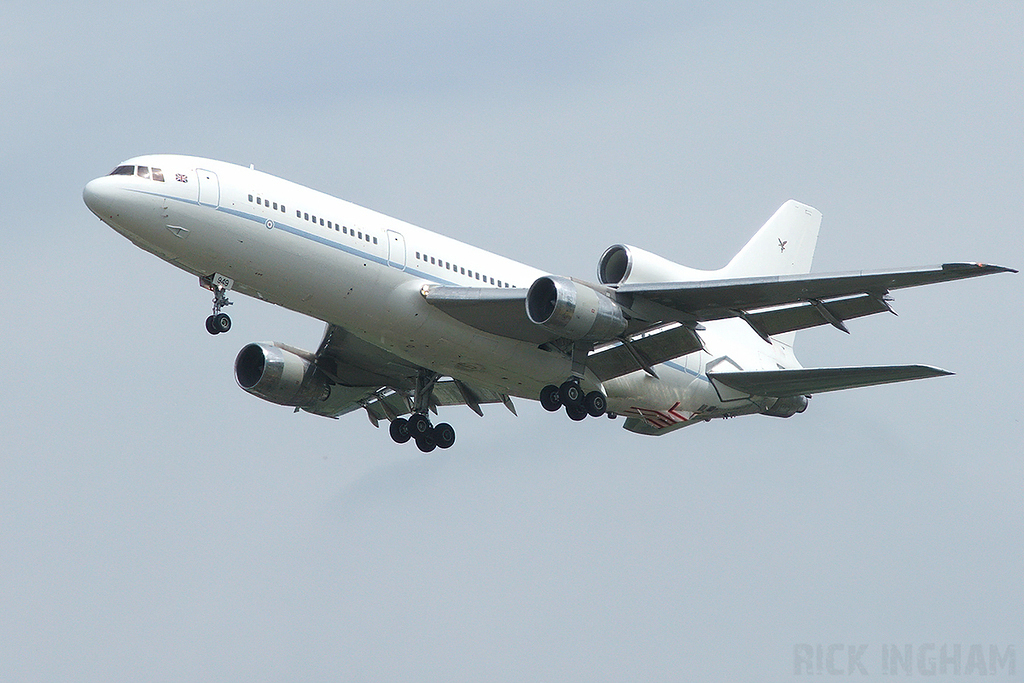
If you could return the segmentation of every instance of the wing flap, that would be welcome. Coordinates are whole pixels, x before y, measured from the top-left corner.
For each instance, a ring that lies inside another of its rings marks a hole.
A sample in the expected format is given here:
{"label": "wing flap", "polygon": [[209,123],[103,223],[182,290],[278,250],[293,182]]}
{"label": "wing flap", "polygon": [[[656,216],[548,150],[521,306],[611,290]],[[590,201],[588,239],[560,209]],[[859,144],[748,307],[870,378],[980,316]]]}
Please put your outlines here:
{"label": "wing flap", "polygon": [[843,321],[891,310],[887,302],[881,297],[868,294],[863,294],[847,298],[814,302],[807,302],[773,309],[751,311],[746,314],[747,319],[770,336],[827,324],[837,325]]}
{"label": "wing flap", "polygon": [[[431,407],[466,405],[482,416],[479,405],[501,403],[511,407],[511,400],[507,396],[482,387],[473,386],[451,379],[445,379],[435,383],[431,395]],[[376,394],[362,404],[374,424],[385,419],[389,420],[412,413],[411,401],[405,395],[387,387],[382,387]]]}
{"label": "wing flap", "polygon": [[899,366],[872,366],[829,368],[806,368],[760,371],[707,372],[708,376],[723,400],[734,400],[756,396],[783,398],[791,396],[807,395],[860,387],[950,375],[954,373],[936,367],[920,365],[903,365]]}
{"label": "wing flap", "polygon": [[648,367],[700,350],[703,346],[701,341],[690,327],[677,323],[672,323],[629,338],[625,344],[621,341],[594,350],[588,358],[587,365],[602,382]]}

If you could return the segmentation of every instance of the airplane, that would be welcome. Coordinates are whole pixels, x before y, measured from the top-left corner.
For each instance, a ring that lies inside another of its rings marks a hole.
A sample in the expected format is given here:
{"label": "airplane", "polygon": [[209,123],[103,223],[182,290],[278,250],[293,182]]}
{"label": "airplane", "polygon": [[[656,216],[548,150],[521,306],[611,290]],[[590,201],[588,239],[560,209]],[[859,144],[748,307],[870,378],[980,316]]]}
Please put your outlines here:
{"label": "airplane", "polygon": [[127,160],[85,186],[82,199],[95,215],[134,244],[192,275],[213,295],[213,311],[206,321],[207,332],[220,335],[231,329],[229,291],[251,296],[324,321],[327,327],[318,348],[312,352],[279,342],[250,342],[235,357],[234,376],[242,390],[271,402],[333,419],[363,409],[375,427],[386,420],[395,443],[413,441],[423,453],[453,446],[456,432],[449,423],[431,423],[439,407],[463,404],[481,416],[483,405],[501,403],[515,414],[513,397],[538,400],[547,411],[563,411],[574,421],[603,416],[624,417],[624,429],[643,435],[662,435],[693,424],[748,414],[789,417],[806,410],[810,396],[836,390],[948,375],[948,371],[925,365],[802,368],[793,351],[796,331],[826,324],[848,333],[847,320],[892,310],[891,290],[1016,270],[978,263],[950,263],[931,267],[811,275],[810,271],[822,214],[794,200],[786,201],[725,266],[713,271],[692,269],[635,246],[614,244],[599,258],[596,282],[549,273],[254,169],[220,161],[183,155],[144,155]]}

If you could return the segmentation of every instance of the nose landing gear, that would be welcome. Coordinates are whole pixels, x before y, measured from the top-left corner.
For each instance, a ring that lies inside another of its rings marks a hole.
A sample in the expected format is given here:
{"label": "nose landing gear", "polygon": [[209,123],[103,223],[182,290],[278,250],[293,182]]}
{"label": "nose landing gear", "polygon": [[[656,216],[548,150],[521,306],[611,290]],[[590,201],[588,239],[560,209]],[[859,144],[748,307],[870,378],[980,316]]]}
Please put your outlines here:
{"label": "nose landing gear", "polygon": [[213,314],[206,319],[206,329],[212,335],[228,332],[231,328],[231,318],[220,309],[233,304],[227,299],[226,292],[230,290],[233,284],[233,279],[218,274],[207,277],[200,277],[200,285],[214,292],[213,307]]}

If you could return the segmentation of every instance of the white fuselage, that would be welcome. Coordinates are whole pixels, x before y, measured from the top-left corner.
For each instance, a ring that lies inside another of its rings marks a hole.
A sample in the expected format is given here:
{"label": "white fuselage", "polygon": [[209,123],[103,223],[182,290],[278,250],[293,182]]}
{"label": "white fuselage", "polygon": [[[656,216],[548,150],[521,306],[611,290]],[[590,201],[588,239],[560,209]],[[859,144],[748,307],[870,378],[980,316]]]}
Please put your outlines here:
{"label": "white fuselage", "polygon": [[[235,290],[342,327],[358,337],[416,365],[503,393],[536,400],[542,386],[568,378],[572,370],[570,358],[526,342],[489,334],[459,322],[425,301],[420,292],[424,285],[437,283],[471,287],[527,288],[545,272],[285,180],[249,168],[202,158],[172,155],[152,155],[127,160],[125,164],[161,170],[163,181],[134,175],[108,175],[89,182],[84,194],[89,207],[106,223],[144,249],[199,277],[217,272],[233,279]],[[588,374],[583,384],[606,392],[609,412],[642,417],[656,427],[674,426],[689,419],[759,412],[762,406],[748,399],[723,401],[707,378],[706,368],[750,370],[798,366],[788,345],[764,342],[740,319],[710,322],[700,334],[706,349],[657,366],[657,379],[640,370],[603,383]]]}

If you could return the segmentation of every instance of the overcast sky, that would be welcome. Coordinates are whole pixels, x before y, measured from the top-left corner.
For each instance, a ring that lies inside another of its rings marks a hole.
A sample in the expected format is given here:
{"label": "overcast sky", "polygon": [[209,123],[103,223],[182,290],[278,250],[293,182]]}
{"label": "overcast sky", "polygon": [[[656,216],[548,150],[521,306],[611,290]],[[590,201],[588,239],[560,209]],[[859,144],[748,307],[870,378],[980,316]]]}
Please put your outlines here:
{"label": "overcast sky", "polygon": [[83,185],[130,156],[153,152],[187,153],[248,164],[551,271],[591,279],[604,247],[626,241],[695,267],[719,268],[786,199],[796,198],[824,212],[814,269],[821,272],[972,260],[1024,267],[1024,4],[1006,3],[638,3],[92,2],[63,7],[7,0],[0,12],[0,163],[3,366],[0,417],[0,679],[7,681],[792,681],[801,646],[864,645],[863,667],[878,678],[886,644],[958,646],[1016,647],[1016,676],[1024,669],[1024,429],[1021,421],[1022,275],[1003,275],[897,293],[893,315],[853,321],[849,337],[829,328],[800,333],[796,349],[805,366],[926,362],[956,371],[954,377],[817,396],[806,413],[787,420],[756,416],[701,425],[655,439],[626,433],[621,420],[574,423],[520,399],[518,419],[493,405],[482,420],[462,406],[442,413],[460,435],[453,450],[428,454],[395,445],[358,413],[336,422],[265,403],[236,388],[233,357],[250,340],[276,340],[315,350],[323,324],[254,300],[235,298],[232,333],[211,338],[203,327],[211,299],[193,278],[138,249],[96,219],[80,200]]}

